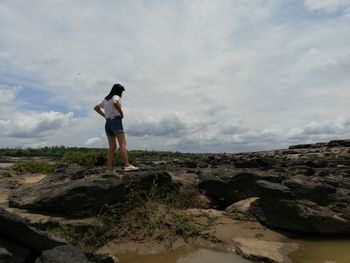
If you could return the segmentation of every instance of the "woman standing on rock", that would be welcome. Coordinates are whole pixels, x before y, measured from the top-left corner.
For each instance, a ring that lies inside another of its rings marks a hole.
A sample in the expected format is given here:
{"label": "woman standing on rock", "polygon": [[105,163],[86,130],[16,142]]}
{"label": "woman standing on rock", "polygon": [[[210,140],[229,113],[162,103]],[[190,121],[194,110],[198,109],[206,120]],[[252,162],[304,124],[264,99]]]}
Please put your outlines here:
{"label": "woman standing on rock", "polygon": [[[119,146],[119,150],[123,163],[123,167],[122,167],[124,171],[134,171],[140,169],[130,164],[129,165],[125,136],[122,123],[122,120],[124,116],[121,107],[121,100],[122,94],[126,89],[120,84],[114,84],[110,92],[99,104],[94,107],[94,110],[99,114],[106,119],[105,127],[105,131],[108,139],[109,147],[107,165],[107,173],[113,173],[113,167],[112,163],[114,154],[116,149],[116,138],[118,141]],[[100,110],[103,109],[104,111]]]}

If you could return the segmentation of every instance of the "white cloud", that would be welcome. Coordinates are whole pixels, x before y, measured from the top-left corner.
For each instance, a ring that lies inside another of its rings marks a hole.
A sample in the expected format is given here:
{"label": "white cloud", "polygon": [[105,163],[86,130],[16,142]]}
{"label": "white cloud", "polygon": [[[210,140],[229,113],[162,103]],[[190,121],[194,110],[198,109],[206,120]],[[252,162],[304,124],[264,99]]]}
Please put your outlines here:
{"label": "white cloud", "polygon": [[325,136],[328,137],[336,136],[337,137],[345,137],[349,136],[350,132],[350,118],[341,117],[335,120],[328,120],[320,122],[314,121],[308,123],[305,127],[301,128],[294,128],[288,133],[288,137],[293,138],[301,138],[304,140],[308,140],[312,138],[321,138]]}
{"label": "white cloud", "polygon": [[94,138],[89,138],[84,144],[84,145],[89,146],[97,144],[101,142],[101,138],[97,137],[92,137]]}
{"label": "white cloud", "polygon": [[72,121],[74,114],[70,112],[66,114],[57,112],[50,111],[52,112],[34,113],[28,113],[24,114],[21,118],[14,120],[9,119],[7,120],[0,120],[0,125],[6,130],[5,134],[8,136],[18,138],[39,138],[54,133],[62,127],[69,125]]}
{"label": "white cloud", "polygon": [[[51,111],[45,112],[38,112],[26,110],[21,108],[18,102],[18,92],[22,89],[19,87],[0,86],[0,135],[4,138],[15,138],[20,140],[23,139],[34,138],[42,144],[48,136],[53,135],[58,132],[62,128],[71,124],[74,118],[74,113],[72,112],[64,113]],[[29,143],[37,144],[34,141]]]}
{"label": "white cloud", "polygon": [[[129,148],[170,149],[181,149],[189,151],[221,151],[275,148],[284,146],[289,142],[301,142],[350,135],[348,128],[333,127],[332,121],[344,116],[350,99],[350,57],[349,14],[348,1],[276,1],[272,0],[174,1],[65,1],[9,0],[0,2],[0,86],[0,133],[7,136],[0,146],[50,145],[61,144],[74,146],[85,145],[87,138],[104,137],[103,119],[92,112],[92,107],[106,95],[114,82],[121,81],[127,89],[123,98],[124,120]],[[51,98],[64,104],[55,109],[49,105],[39,112],[24,107],[31,104],[30,91],[19,102],[18,94],[34,87],[47,93]],[[98,147],[106,147],[106,139],[94,143]],[[286,12],[290,7],[298,12]],[[342,12],[328,13],[335,10]]]}
{"label": "white cloud", "polygon": [[186,124],[177,117],[173,115],[170,116],[162,117],[159,119],[151,118],[147,117],[143,119],[136,120],[135,122],[128,124],[128,135],[141,137],[146,136],[154,136],[159,137],[157,136],[168,137],[179,137],[187,134],[187,128]]}

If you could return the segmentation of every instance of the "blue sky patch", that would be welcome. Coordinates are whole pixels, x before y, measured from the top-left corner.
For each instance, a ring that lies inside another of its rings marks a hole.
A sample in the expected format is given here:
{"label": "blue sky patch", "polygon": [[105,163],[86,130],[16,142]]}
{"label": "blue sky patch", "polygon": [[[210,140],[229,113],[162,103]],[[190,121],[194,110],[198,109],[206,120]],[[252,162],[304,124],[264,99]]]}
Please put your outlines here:
{"label": "blue sky patch", "polygon": [[75,116],[84,117],[86,116],[86,110],[83,109],[79,110],[73,109],[75,110],[69,108],[65,105],[65,101],[58,100],[53,92],[48,92],[48,91],[33,87],[23,87],[19,93],[17,97],[20,101],[22,106],[27,110],[31,110],[41,112],[54,111],[63,113],[74,112]]}
{"label": "blue sky patch", "polygon": [[309,21],[314,21],[332,19],[342,16],[346,13],[346,9],[342,7],[335,8],[333,11],[317,10],[312,11],[308,10],[303,1],[282,1],[277,8],[276,12],[274,12],[273,21],[284,24],[284,23],[291,24],[301,23]]}
{"label": "blue sky patch", "polygon": [[50,111],[67,112],[69,111],[63,103],[56,100],[54,94],[50,92],[33,87],[23,86],[16,98],[21,102],[21,104],[26,110],[43,111]]}
{"label": "blue sky patch", "polygon": [[[0,84],[11,87],[19,87],[19,91],[16,97],[16,103],[22,111],[30,111],[43,112],[54,111],[64,113],[73,112],[77,116],[83,117],[86,116],[86,110],[73,110],[69,108],[65,105],[65,101],[58,100],[54,93],[49,91],[42,88],[38,85],[34,84],[35,80],[24,78],[25,77],[7,75],[0,78]],[[16,81],[12,80],[16,79]]]}

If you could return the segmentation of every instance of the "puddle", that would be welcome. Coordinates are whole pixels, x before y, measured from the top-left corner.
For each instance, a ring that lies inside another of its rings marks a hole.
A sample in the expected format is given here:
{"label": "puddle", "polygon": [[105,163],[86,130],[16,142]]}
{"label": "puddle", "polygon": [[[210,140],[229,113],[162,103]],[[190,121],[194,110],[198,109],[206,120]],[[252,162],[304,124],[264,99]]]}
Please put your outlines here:
{"label": "puddle", "polygon": [[176,263],[211,263],[215,262],[220,263],[249,263],[251,262],[237,255],[232,252],[226,252],[228,253],[214,251],[206,249],[183,249],[178,249],[161,254],[141,256],[117,256],[121,263]]}
{"label": "puddle", "polygon": [[349,263],[350,261],[350,240],[346,239],[322,240],[316,240],[309,239],[311,240],[293,240],[300,245],[300,248],[296,251],[290,254],[290,258],[296,263]]}
{"label": "puddle", "polygon": [[[210,263],[214,262],[223,263],[248,263],[249,261],[231,252],[226,253],[204,249],[196,249],[182,248],[176,250],[154,255],[139,256],[133,255],[128,255],[118,256],[121,263],[140,263],[138,262],[147,263]],[[293,240],[293,242],[298,243],[301,247],[297,250],[289,255],[294,263],[350,263],[350,239],[319,240],[315,239],[311,239],[309,240]]]}

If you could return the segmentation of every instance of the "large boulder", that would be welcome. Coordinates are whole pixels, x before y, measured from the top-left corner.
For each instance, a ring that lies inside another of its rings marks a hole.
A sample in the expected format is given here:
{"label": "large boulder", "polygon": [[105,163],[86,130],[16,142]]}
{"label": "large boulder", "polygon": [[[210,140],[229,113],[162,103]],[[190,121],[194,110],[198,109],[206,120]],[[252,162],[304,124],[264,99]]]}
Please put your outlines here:
{"label": "large boulder", "polygon": [[326,180],[322,180],[321,178],[308,178],[304,176],[299,176],[299,178],[296,177],[283,181],[283,184],[287,187],[300,199],[304,199],[312,201],[320,205],[326,205],[330,203],[334,200],[336,191],[336,187],[332,184],[328,184]]}
{"label": "large boulder", "polygon": [[4,239],[5,238],[0,238],[0,262],[3,263],[12,263],[14,262],[19,263],[26,262],[30,255],[30,250],[12,241]]}
{"label": "large boulder", "polygon": [[[350,218],[346,217],[343,213],[336,211],[330,207],[320,205],[312,201],[305,199],[305,193],[299,194],[298,190],[294,192],[291,189],[284,185],[270,182],[261,180],[263,181],[257,181],[256,185],[258,190],[259,198],[253,205],[253,211],[258,218],[267,225],[278,228],[301,232],[310,233],[337,234],[350,234]],[[319,187],[317,184],[315,187]],[[313,190],[310,191],[312,194]]]}
{"label": "large boulder", "polygon": [[134,172],[122,177],[100,174],[92,174],[82,169],[75,168],[75,170],[69,169],[70,172],[66,173],[62,171],[49,176],[36,184],[23,186],[13,190],[9,198],[9,205],[14,207],[49,212],[62,213],[73,216],[78,216],[89,215],[97,212],[106,204],[123,202],[127,197],[129,192],[133,189],[137,189],[137,191],[148,191],[155,186],[163,190],[172,188],[172,183],[170,175],[163,171],[153,170]]}
{"label": "large boulder", "polygon": [[55,239],[49,236],[45,233],[35,229],[29,226],[24,219],[14,214],[8,212],[1,208],[0,209],[0,251],[1,249],[0,258],[0,262],[4,261],[5,262],[28,262],[29,259],[40,255],[43,250],[51,249],[59,245],[65,244],[65,242],[60,240]]}
{"label": "large boulder", "polygon": [[7,262],[11,263],[15,262],[19,263],[32,262],[37,258],[37,263],[48,263],[81,262],[88,263],[92,262],[99,263],[115,263],[119,260],[108,255],[90,253],[86,254],[78,248],[73,246],[68,245],[65,241],[54,238],[50,236],[46,233],[38,230],[28,225],[24,219],[17,215],[0,208],[0,262],[7,263]]}
{"label": "large boulder", "polygon": [[28,225],[25,220],[17,215],[8,212],[2,208],[0,208],[0,233],[1,237],[14,241],[18,244],[24,247],[28,248],[32,251],[40,252],[43,250],[54,248],[56,246],[61,245],[66,243],[64,241],[55,239],[49,236],[45,233],[34,228]]}
{"label": "large boulder", "polygon": [[104,203],[123,200],[125,195],[125,187],[121,179],[115,177],[103,178],[102,177],[96,178],[89,177],[75,180],[48,182],[44,181],[38,184],[24,186],[17,189],[12,192],[9,198],[9,204],[11,207],[15,207],[33,210],[53,212],[76,216],[88,214],[101,208]]}
{"label": "large boulder", "polygon": [[257,193],[255,187],[255,182],[262,179],[266,180],[277,181],[279,180],[278,176],[262,171],[251,169],[238,169],[231,166],[231,167],[203,170],[199,177],[200,181],[198,185],[199,190],[206,194],[210,198],[219,204],[223,209],[235,202],[251,197],[256,197]]}

